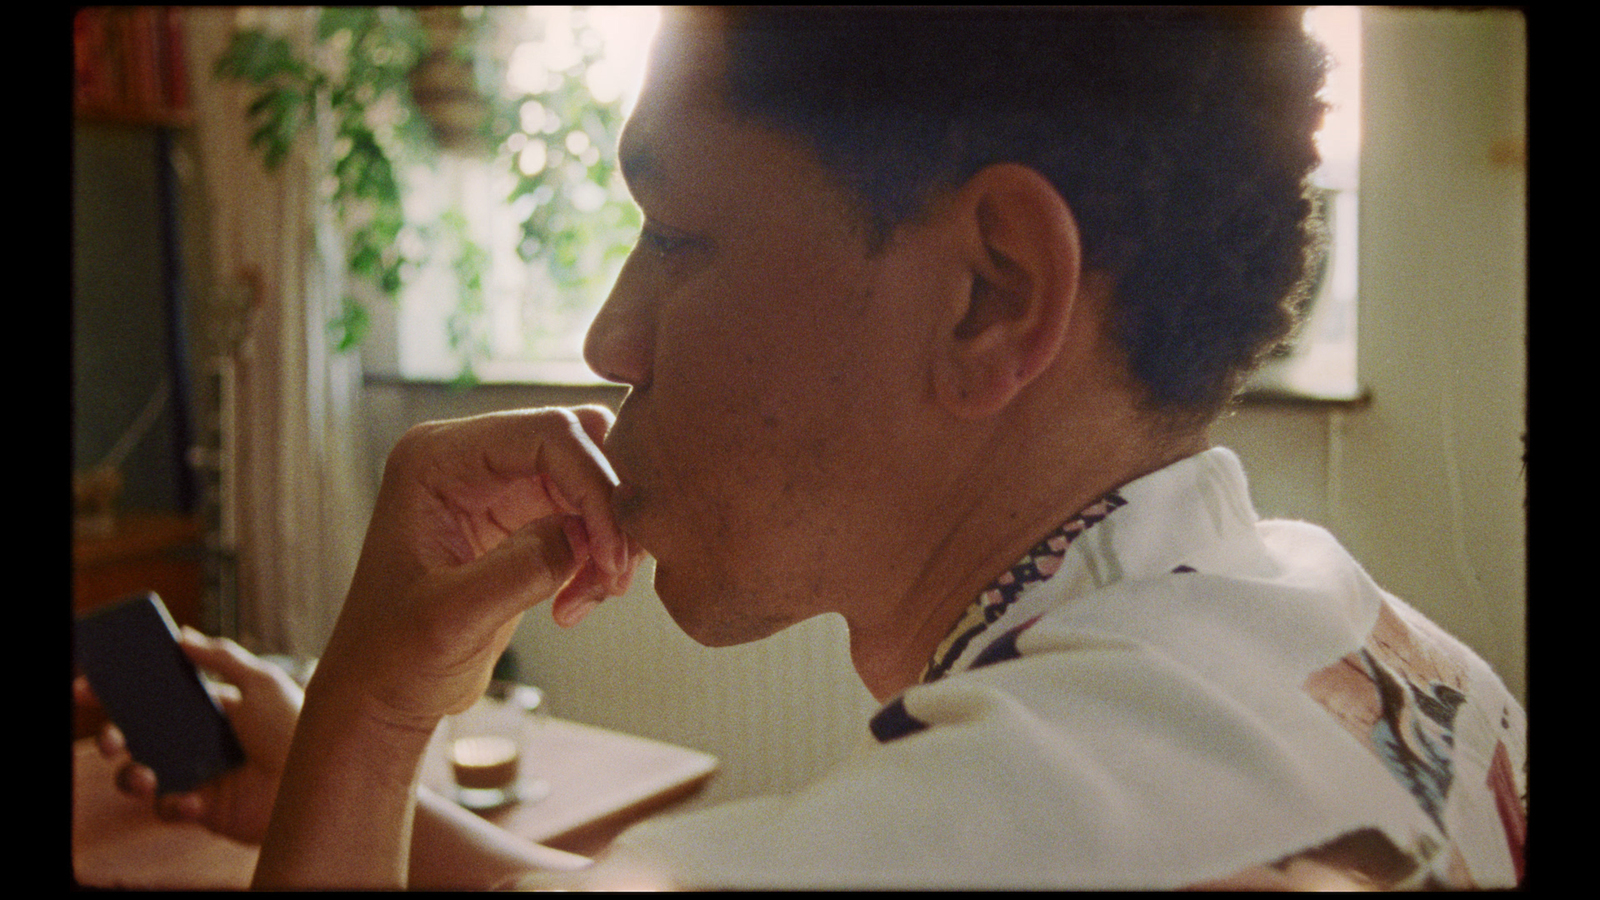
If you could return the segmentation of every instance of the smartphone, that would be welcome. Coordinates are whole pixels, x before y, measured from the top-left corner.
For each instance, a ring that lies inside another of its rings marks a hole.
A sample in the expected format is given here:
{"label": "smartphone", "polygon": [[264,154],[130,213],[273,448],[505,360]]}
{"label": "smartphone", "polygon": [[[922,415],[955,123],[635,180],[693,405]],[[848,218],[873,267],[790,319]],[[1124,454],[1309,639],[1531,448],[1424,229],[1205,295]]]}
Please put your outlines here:
{"label": "smartphone", "polygon": [[190,791],[244,762],[244,753],[227,718],[178,644],[178,628],[157,594],[145,592],[77,618],[74,628],[75,658],[112,722],[123,732],[131,757],[156,772],[159,794]]}

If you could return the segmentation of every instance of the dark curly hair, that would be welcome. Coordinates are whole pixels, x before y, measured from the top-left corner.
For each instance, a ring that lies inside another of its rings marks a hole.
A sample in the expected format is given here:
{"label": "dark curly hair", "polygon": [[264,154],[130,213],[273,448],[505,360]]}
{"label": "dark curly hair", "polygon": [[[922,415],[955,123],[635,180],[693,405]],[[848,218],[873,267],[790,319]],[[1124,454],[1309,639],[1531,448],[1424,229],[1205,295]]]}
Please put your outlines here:
{"label": "dark curly hair", "polygon": [[725,86],[733,113],[803,137],[859,202],[877,248],[898,224],[914,219],[938,191],[958,186],[986,165],[1006,161],[1029,165],[1053,182],[1077,217],[1087,265],[1113,274],[1117,285],[1112,333],[1145,391],[1145,406],[1174,425],[1204,424],[1222,410],[1254,366],[1289,335],[1305,288],[1309,252],[1316,237],[1307,177],[1318,161],[1313,135],[1325,109],[1318,97],[1326,66],[1324,53],[1302,30],[1297,10],[1248,8],[812,8],[750,7],[718,10],[730,54]]}

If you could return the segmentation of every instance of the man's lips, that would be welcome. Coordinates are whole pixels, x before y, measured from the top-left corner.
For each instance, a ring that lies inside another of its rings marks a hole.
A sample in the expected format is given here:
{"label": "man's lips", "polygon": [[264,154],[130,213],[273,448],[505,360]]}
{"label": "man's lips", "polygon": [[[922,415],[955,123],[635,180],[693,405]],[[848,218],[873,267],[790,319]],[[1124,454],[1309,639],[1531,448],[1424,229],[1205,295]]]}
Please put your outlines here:
{"label": "man's lips", "polygon": [[[630,476],[630,468],[624,463],[614,458],[611,462],[618,481],[612,490],[610,498],[610,508],[618,524],[626,532],[643,497],[639,482]],[[613,450],[608,442],[607,451]]]}
{"label": "man's lips", "polygon": [[602,445],[602,450],[618,480],[611,493],[610,506],[619,526],[636,540],[631,528],[645,493],[637,476],[630,449],[639,445],[632,436],[636,433],[634,415],[629,402],[634,400],[634,392],[630,391]]}
{"label": "man's lips", "polygon": [[622,511],[630,508],[638,499],[639,491],[635,484],[623,478],[613,489],[611,496],[611,504],[614,510]]}

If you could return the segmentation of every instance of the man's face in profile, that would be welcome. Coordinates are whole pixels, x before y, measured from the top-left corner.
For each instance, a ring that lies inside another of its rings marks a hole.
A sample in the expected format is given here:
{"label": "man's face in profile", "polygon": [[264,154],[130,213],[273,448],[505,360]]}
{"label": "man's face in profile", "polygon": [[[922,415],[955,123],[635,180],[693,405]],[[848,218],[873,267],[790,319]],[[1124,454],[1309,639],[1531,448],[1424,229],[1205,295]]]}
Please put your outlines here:
{"label": "man's face in profile", "polygon": [[657,558],[656,589],[681,627],[704,644],[719,645],[756,639],[825,609],[825,600],[857,590],[862,572],[891,561],[895,538],[883,515],[918,476],[902,463],[919,444],[918,411],[927,393],[923,347],[938,312],[925,299],[941,275],[926,238],[904,228],[881,254],[869,255],[864,228],[844,195],[799,140],[734,118],[722,103],[722,37],[705,23],[664,25],[649,80],[621,141],[624,172],[646,219],[643,234],[589,335],[586,356],[595,371],[633,387],[605,446],[623,482],[617,506],[624,528]]}

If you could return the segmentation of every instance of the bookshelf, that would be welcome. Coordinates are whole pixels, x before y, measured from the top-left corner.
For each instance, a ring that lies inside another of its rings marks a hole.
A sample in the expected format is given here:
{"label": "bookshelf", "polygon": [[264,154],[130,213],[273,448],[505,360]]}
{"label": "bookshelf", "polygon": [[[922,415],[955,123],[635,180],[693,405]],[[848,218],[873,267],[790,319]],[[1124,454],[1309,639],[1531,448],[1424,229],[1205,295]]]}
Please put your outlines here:
{"label": "bookshelf", "polygon": [[85,121],[180,128],[189,122],[189,88],[186,71],[181,10],[176,7],[91,7],[76,12],[73,23],[74,55],[74,114]]}
{"label": "bookshelf", "polygon": [[[186,455],[191,442],[184,259],[184,201],[197,186],[183,178],[174,158],[193,155],[188,73],[184,64],[183,10],[176,7],[101,7],[78,10],[73,18],[74,54],[72,180],[73,472],[112,468],[118,476],[114,505],[103,519],[74,523],[73,615],[135,592],[157,590],[181,623],[203,624],[203,524]],[[159,410],[144,430],[134,427],[147,409]],[[82,712],[74,723],[79,735],[94,724]],[[140,436],[119,453],[122,435],[132,432]]]}

